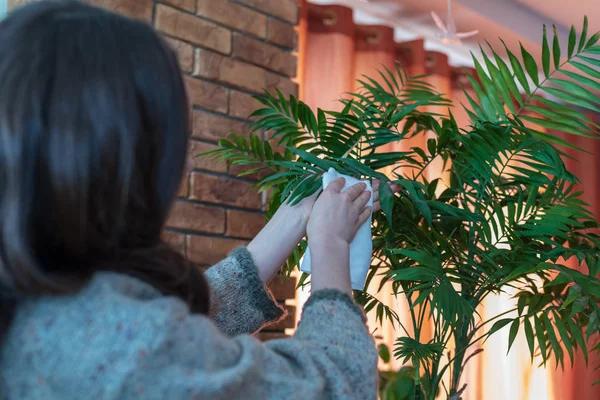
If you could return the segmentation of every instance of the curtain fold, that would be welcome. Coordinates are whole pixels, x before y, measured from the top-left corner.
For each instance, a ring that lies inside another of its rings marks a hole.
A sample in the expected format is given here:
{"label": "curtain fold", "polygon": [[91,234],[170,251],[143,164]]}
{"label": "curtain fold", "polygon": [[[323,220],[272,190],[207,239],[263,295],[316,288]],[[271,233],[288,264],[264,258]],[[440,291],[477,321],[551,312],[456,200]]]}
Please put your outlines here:
{"label": "curtain fold", "polygon": [[[459,127],[468,128],[469,117],[460,104],[469,104],[463,90],[474,92],[465,72],[474,72],[469,68],[452,68],[445,54],[425,50],[423,40],[396,43],[392,28],[375,25],[359,25],[354,22],[352,9],[337,5],[314,5],[302,0],[303,10],[300,25],[300,87],[301,99],[314,109],[319,108],[339,110],[341,106],[338,101],[344,94],[359,89],[355,81],[365,75],[381,82],[377,71],[385,67],[392,69],[399,63],[410,75],[427,75],[427,81],[435,86],[439,92],[450,98],[455,104],[451,111]],[[508,331],[498,333],[485,343],[482,353],[473,358],[466,369],[463,381],[469,384],[463,399],[492,400],[518,399],[523,400],[600,400],[600,385],[592,388],[592,383],[600,378],[600,371],[593,371],[593,365],[586,369],[581,356],[572,369],[562,373],[553,370],[553,365],[543,368],[538,366],[538,360],[531,364],[525,337],[518,337],[510,353],[506,355]],[[600,187],[598,183],[600,176],[600,142],[589,138],[568,136],[556,133],[575,145],[587,150],[587,154],[564,151],[574,159],[565,158],[568,168],[580,178],[585,199],[596,213],[600,216]],[[485,317],[510,308],[516,303],[509,294],[488,298],[480,311]],[[403,299],[396,300],[387,289],[377,294],[378,298],[395,308],[401,318],[408,320],[409,314]],[[427,137],[420,137],[389,145],[384,151],[404,151],[416,146],[425,148]],[[388,323],[376,330],[380,340],[391,346],[397,334]],[[433,165],[425,175],[428,180],[439,178],[446,182],[447,177],[439,173],[441,165]],[[445,115],[449,112],[445,109],[429,109]],[[379,326],[371,316],[370,327]],[[392,367],[399,368],[397,361]],[[431,329],[425,336],[431,335]]]}
{"label": "curtain fold", "polygon": [[[415,41],[404,42],[396,44],[396,62],[404,68],[409,76],[415,76],[424,75],[427,73],[426,66],[427,52],[425,50],[423,40],[413,40]],[[425,148],[426,144],[426,138],[420,136],[407,139],[400,143],[393,144],[394,148],[394,151],[407,151],[414,147]]]}
{"label": "curtain fold", "polygon": [[329,110],[340,110],[341,106],[338,100],[344,94],[352,91],[354,83],[354,63],[349,61],[355,59],[355,35],[356,27],[354,23],[352,10],[346,7],[334,5],[318,7],[308,4],[307,19],[306,43],[303,70],[304,68],[304,82],[311,82],[311,84],[304,84],[303,101],[313,108],[321,108]]}
{"label": "curtain fold", "polygon": [[[600,189],[598,180],[600,176],[600,144],[598,140],[589,137],[567,135],[561,132],[552,132],[557,136],[584,150],[584,152],[569,148],[560,149],[566,154],[563,158],[567,168],[580,179],[577,189],[583,191],[583,200],[589,204],[596,216],[600,216]],[[598,361],[591,357],[589,366],[586,367],[583,356],[579,353],[572,369],[567,369],[563,372],[558,370],[553,373],[554,383],[553,387],[556,394],[556,399],[576,400],[581,399],[600,399],[600,385],[592,386],[593,382],[600,379],[600,370],[593,371]],[[589,114],[589,118],[596,123],[600,122],[597,115]],[[570,261],[565,264],[571,268],[577,268],[574,262]]]}

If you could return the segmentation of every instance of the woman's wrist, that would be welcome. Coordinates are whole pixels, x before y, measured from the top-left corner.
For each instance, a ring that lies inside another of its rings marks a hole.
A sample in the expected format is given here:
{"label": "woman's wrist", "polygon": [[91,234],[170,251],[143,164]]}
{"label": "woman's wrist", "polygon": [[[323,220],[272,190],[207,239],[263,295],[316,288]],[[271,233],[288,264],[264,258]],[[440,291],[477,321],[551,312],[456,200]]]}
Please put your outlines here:
{"label": "woman's wrist", "polygon": [[312,275],[311,282],[312,290],[315,291],[325,289],[336,289],[349,294],[352,294],[349,264],[349,244],[342,240],[337,240],[334,238],[314,238],[309,244],[311,251]]}
{"label": "woman's wrist", "polygon": [[307,217],[303,214],[302,210],[296,209],[287,205],[281,205],[267,224],[251,242],[247,247],[253,258],[258,269],[259,275],[263,283],[268,283],[274,275],[278,273],[282,266],[295,249],[306,233]]}
{"label": "woman's wrist", "polygon": [[278,209],[272,218],[276,218],[284,220],[295,227],[298,231],[302,233],[302,238],[306,233],[306,229],[308,222],[309,216],[309,212],[306,212],[301,205],[297,205],[291,206],[287,204],[282,204]]}

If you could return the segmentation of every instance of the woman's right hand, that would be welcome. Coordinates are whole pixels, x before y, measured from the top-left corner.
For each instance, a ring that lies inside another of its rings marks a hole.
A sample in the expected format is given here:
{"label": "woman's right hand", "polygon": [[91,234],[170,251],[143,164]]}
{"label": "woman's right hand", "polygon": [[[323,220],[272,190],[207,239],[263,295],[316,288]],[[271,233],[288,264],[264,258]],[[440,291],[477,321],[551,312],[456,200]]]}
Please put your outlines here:
{"label": "woman's right hand", "polygon": [[370,207],[365,207],[372,193],[366,190],[366,184],[360,183],[352,186],[342,193],[341,191],[345,183],[345,179],[341,178],[330,183],[313,206],[307,228],[308,240],[311,251],[312,273],[312,291],[329,288],[337,289],[351,294],[349,263],[349,246],[361,225],[369,218],[371,211]]}
{"label": "woman's right hand", "polygon": [[365,207],[371,197],[371,192],[367,190],[364,183],[355,184],[342,193],[341,191],[345,183],[344,177],[331,182],[323,192],[314,205],[311,212],[307,228],[309,244],[313,242],[332,241],[339,241],[349,245],[352,241],[358,229],[370,216],[370,207]]}

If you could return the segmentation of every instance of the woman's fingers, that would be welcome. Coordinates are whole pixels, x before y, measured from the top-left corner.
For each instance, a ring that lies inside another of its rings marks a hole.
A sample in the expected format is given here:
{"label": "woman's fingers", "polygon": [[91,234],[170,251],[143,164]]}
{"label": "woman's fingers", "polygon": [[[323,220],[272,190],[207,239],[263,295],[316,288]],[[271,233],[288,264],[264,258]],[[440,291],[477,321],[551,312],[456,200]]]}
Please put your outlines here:
{"label": "woman's fingers", "polygon": [[361,193],[353,203],[353,207],[356,211],[358,215],[365,207],[369,201],[369,200],[371,196],[371,192],[367,190],[366,190]]}
{"label": "woman's fingers", "polygon": [[373,195],[373,199],[374,203],[378,203],[379,201],[379,193],[380,181],[378,180],[374,180],[372,183]]}
{"label": "woman's fingers", "polygon": [[[374,194],[373,197],[373,212],[378,212],[381,208],[381,206],[379,200],[379,191],[380,181],[378,180],[373,180],[373,184],[372,185]],[[397,193],[401,188],[401,186],[390,182],[388,184],[393,193]]]}
{"label": "woman's fingers", "polygon": [[[379,193],[380,181],[378,180],[373,180],[372,185],[373,190],[374,194],[374,202],[380,201],[379,200]],[[393,183],[392,182],[388,182],[388,184],[393,193],[394,193],[398,192],[401,188],[401,186]]]}
{"label": "woman's fingers", "polygon": [[348,197],[350,201],[354,202],[366,189],[366,184],[362,182],[360,182],[348,188],[344,193]]}
{"label": "woman's fingers", "polygon": [[335,193],[340,193],[343,188],[345,184],[345,179],[343,178],[338,178],[329,183],[329,184],[326,189],[326,190],[331,191]]}
{"label": "woman's fingers", "polygon": [[366,222],[369,218],[371,214],[371,207],[367,207],[363,208],[358,217],[357,223],[357,227],[359,227]]}
{"label": "woman's fingers", "polygon": [[373,212],[377,212],[377,211],[381,210],[381,206],[379,201],[377,201],[373,203]]}
{"label": "woman's fingers", "polygon": [[[353,202],[366,191],[366,185],[362,182],[352,186],[343,193],[348,196],[349,200]],[[379,199],[379,195],[380,181],[376,179],[372,180],[373,200],[373,212],[381,211],[381,207]],[[327,189],[337,193],[340,193],[345,183],[344,178],[338,178],[330,183],[327,188]],[[393,193],[397,193],[401,188],[401,186],[390,182],[388,184]]]}

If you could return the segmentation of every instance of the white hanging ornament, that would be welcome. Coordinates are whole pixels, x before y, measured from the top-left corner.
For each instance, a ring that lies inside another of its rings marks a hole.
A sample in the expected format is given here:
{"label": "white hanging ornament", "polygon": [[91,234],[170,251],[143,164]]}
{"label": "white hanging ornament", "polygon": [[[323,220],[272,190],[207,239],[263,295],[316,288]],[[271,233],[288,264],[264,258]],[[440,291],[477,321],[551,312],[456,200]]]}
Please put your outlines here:
{"label": "white hanging ornament", "polygon": [[452,14],[451,5],[451,0],[448,0],[448,9],[447,22],[448,23],[444,24],[439,16],[433,11],[431,13],[433,19],[435,23],[440,30],[438,36],[444,44],[461,44],[463,39],[465,39],[474,36],[480,32],[476,30],[468,32],[464,32],[458,33],[456,30],[456,25]]}

